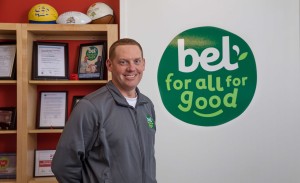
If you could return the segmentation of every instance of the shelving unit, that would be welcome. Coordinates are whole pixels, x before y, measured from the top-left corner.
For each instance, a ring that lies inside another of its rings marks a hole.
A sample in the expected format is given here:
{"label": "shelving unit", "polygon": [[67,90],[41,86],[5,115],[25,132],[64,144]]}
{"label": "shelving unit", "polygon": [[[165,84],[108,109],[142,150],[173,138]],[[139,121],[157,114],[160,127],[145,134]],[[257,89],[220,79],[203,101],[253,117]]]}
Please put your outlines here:
{"label": "shelving unit", "polygon": [[[15,71],[17,72],[17,76],[15,80],[0,80],[0,88],[6,90],[7,90],[7,87],[11,86],[17,91],[6,91],[8,92],[12,92],[16,93],[14,100],[16,100],[17,120],[16,118],[17,128],[16,130],[1,130],[0,133],[1,138],[4,139],[9,137],[14,136],[16,140],[13,145],[15,146],[16,152],[16,170],[17,172],[21,172],[21,154],[17,153],[21,151],[22,144],[18,142],[21,140],[21,129],[22,131],[21,124],[22,112],[21,108],[22,96],[22,80],[20,70]],[[21,58],[22,53],[21,48],[21,26],[20,24],[8,23],[1,23],[0,26],[0,40],[3,41],[10,41],[12,40],[16,41],[17,49],[21,51],[16,54],[17,60],[17,65],[21,65],[19,66],[22,67]],[[16,179],[0,179],[0,183],[15,183],[18,181],[16,180],[21,180],[21,174],[16,174]],[[7,145],[11,146],[11,144],[5,144],[10,142],[2,142],[1,140],[2,145]],[[11,107],[9,106],[1,106],[4,107]],[[11,99],[6,99],[9,100]]]}
{"label": "shelving unit", "polygon": [[[17,111],[17,130],[0,131],[0,135],[16,135],[17,173],[16,180],[12,180],[0,179],[0,183],[57,183],[54,177],[33,177],[34,165],[34,152],[39,146],[39,136],[45,136],[60,135],[63,129],[36,129],[36,121],[39,91],[45,89],[53,88],[54,91],[57,88],[66,88],[66,90],[72,90],[77,87],[94,89],[105,85],[111,78],[111,73],[105,72],[105,80],[31,80],[33,41],[52,41],[59,42],[86,41],[91,42],[103,40],[107,41],[107,48],[109,48],[113,42],[118,39],[118,26],[115,24],[89,24],[85,25],[31,24],[0,24],[0,39],[15,39],[17,43],[17,80],[4,80],[0,81],[0,86],[11,85],[16,85]],[[69,54],[77,54],[77,50],[69,50]],[[72,59],[68,62],[77,62],[77,59]],[[77,70],[72,67],[71,70]]]}

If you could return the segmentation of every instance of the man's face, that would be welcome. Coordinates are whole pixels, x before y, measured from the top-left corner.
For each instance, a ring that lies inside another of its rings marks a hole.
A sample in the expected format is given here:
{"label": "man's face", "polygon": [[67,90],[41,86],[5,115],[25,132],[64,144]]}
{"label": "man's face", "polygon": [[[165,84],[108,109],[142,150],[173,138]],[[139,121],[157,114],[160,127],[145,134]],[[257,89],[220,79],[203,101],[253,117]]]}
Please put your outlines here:
{"label": "man's face", "polygon": [[115,57],[107,60],[106,64],[108,69],[112,74],[112,81],[124,96],[128,96],[131,94],[135,93],[135,89],[139,83],[142,77],[144,69],[145,69],[145,61],[143,57],[142,59],[142,55],[141,51],[138,46],[134,45],[121,45],[115,48]]}

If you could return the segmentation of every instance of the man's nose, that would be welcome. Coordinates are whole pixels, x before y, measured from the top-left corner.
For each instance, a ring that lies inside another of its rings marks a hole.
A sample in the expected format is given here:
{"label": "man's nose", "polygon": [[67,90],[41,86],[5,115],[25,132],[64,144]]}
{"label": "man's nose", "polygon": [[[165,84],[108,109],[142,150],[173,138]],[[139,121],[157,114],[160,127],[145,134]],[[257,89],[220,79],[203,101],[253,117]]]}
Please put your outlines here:
{"label": "man's nose", "polygon": [[133,62],[129,62],[127,69],[129,71],[134,71],[135,69],[135,64]]}

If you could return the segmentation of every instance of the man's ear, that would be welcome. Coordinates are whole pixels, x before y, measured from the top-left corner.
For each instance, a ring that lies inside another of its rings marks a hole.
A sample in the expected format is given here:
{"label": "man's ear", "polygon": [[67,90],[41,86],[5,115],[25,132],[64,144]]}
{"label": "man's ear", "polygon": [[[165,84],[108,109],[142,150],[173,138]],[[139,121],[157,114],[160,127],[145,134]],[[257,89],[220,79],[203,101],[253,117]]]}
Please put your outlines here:
{"label": "man's ear", "polygon": [[146,60],[147,59],[143,58],[143,67],[144,67],[143,71],[145,71],[145,70],[146,66],[145,68],[146,64]]}
{"label": "man's ear", "polygon": [[112,64],[110,59],[107,59],[106,62],[106,66],[109,72],[110,71],[111,71]]}

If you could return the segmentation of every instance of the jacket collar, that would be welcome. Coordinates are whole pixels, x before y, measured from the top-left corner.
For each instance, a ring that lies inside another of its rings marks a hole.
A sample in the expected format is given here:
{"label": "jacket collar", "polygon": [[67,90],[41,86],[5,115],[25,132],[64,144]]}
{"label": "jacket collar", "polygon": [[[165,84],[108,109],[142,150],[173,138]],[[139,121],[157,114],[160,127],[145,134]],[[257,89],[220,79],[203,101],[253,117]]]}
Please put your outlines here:
{"label": "jacket collar", "polygon": [[[113,83],[112,81],[109,81],[106,86],[109,91],[114,99],[116,103],[120,104],[118,105],[128,106],[129,106],[129,105],[126,100],[124,96],[122,95],[118,89]],[[136,92],[138,96],[137,101],[137,105],[138,105],[142,104],[147,103],[146,97],[142,94],[138,88],[136,88]]]}

